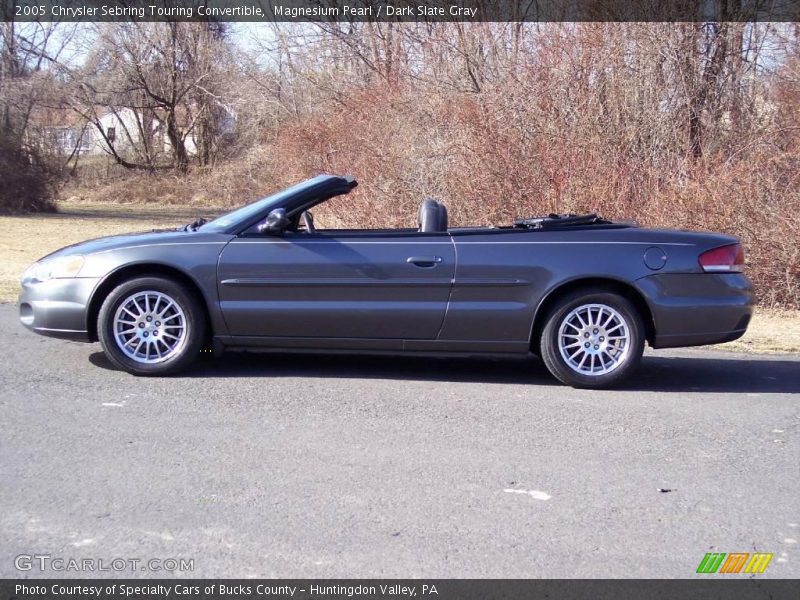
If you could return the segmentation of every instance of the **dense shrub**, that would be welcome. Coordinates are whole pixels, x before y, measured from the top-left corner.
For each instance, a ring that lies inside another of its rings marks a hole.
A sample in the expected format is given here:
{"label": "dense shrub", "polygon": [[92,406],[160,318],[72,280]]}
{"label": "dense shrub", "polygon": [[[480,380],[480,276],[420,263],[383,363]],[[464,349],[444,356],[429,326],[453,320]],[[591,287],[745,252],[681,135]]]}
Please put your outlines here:
{"label": "dense shrub", "polygon": [[51,175],[48,169],[35,154],[28,153],[10,139],[0,136],[0,213],[6,214],[13,213],[52,211],[56,208],[52,200],[52,182]]}

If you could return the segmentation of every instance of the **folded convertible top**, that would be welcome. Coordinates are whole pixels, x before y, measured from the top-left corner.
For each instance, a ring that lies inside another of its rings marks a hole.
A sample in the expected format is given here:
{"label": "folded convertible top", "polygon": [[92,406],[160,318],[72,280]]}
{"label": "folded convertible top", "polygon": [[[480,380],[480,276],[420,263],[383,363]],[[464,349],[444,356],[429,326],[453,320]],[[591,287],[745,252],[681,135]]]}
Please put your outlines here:
{"label": "folded convertible top", "polygon": [[632,221],[617,222],[604,219],[600,217],[595,213],[580,215],[571,213],[562,215],[552,214],[541,217],[518,219],[513,222],[514,228],[541,229],[554,229],[580,226],[601,225],[636,226],[637,224]]}

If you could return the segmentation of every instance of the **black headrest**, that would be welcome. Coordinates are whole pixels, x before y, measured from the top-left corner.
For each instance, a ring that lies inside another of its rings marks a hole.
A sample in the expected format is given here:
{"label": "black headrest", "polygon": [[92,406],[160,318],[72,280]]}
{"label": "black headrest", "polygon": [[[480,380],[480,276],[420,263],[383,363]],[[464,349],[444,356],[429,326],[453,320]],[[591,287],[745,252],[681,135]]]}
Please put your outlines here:
{"label": "black headrest", "polygon": [[418,218],[420,232],[427,233],[446,232],[448,225],[447,211],[443,204],[433,199],[424,199],[420,206]]}

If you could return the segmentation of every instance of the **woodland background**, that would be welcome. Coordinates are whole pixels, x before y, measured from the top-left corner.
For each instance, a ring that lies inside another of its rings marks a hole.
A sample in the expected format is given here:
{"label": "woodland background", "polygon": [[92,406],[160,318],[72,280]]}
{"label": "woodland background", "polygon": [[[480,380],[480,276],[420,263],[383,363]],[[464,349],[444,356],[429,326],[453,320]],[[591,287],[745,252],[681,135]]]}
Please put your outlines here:
{"label": "woodland background", "polygon": [[[0,22],[0,211],[14,213],[54,210],[56,199],[76,196],[94,202],[194,205],[202,210],[238,205],[321,171],[353,174],[361,184],[345,203],[332,205],[330,218],[363,227],[414,226],[418,203],[426,196],[438,197],[449,207],[451,225],[494,224],[544,213],[594,211],[611,218],[634,218],[644,225],[716,230],[739,235],[745,244],[749,271],[764,305],[800,308],[800,28],[797,24],[701,23],[361,23],[232,25],[221,23],[135,23],[93,24]],[[97,129],[102,113],[134,110],[142,136],[124,150],[111,143],[103,156],[86,156],[54,147],[44,124],[62,121]],[[235,129],[223,131],[218,127],[220,111],[235,115]],[[149,138],[155,124],[168,135],[167,148]],[[186,148],[190,135],[197,149]]]}

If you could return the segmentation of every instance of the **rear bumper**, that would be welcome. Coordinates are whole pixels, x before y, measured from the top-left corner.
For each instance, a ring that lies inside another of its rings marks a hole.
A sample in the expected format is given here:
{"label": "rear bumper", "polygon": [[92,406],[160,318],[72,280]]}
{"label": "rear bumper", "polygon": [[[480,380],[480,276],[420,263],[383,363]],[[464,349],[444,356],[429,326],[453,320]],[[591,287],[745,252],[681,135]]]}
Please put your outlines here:
{"label": "rear bumper", "polygon": [[753,311],[754,296],[752,285],[744,275],[739,273],[662,274],[645,277],[635,283],[646,297],[653,316],[655,331],[652,347],[661,348],[692,346],[722,343],[737,339],[745,333]]}
{"label": "rear bumper", "polygon": [[23,282],[17,305],[20,322],[31,331],[46,336],[79,341],[90,341],[87,329],[87,309],[92,293],[99,281],[95,278],[74,278],[72,279],[55,279],[44,282]]}

